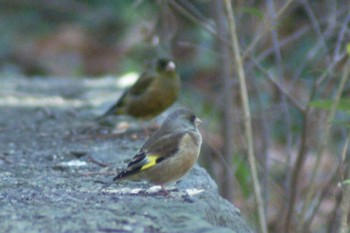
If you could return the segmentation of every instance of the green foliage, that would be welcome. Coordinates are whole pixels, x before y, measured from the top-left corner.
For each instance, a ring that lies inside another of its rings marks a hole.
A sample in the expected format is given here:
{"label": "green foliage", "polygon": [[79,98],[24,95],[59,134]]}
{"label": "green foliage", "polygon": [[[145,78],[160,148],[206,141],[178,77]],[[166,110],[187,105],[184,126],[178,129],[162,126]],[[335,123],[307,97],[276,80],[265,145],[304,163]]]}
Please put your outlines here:
{"label": "green foliage", "polygon": [[249,14],[253,16],[255,16],[262,20],[264,19],[264,12],[257,8],[251,7],[244,7],[240,9],[243,13]]}
{"label": "green foliage", "polygon": [[[311,102],[310,105],[313,107],[326,110],[330,110],[334,103],[334,100],[326,99],[324,100],[316,100]],[[344,111],[350,114],[350,98],[344,98],[340,100],[337,106],[337,110],[342,111]]]}

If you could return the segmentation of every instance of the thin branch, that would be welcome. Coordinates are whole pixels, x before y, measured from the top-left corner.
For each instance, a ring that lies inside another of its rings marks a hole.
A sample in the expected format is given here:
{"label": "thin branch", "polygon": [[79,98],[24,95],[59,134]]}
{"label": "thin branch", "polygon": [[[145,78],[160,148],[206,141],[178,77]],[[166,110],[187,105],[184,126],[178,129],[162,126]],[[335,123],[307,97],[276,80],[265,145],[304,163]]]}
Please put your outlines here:
{"label": "thin branch", "polygon": [[324,34],[322,34],[320,24],[315,15],[312,9],[309,4],[306,0],[302,0],[302,4],[303,4],[308,16],[309,16],[311,23],[319,39],[320,46],[321,48],[326,50],[326,54],[327,54],[326,58],[326,62],[329,63],[330,63],[330,54],[329,50],[327,46],[326,40],[324,36]]}
{"label": "thin branch", "polygon": [[280,17],[281,15],[285,13],[285,12],[294,0],[288,0],[281,8],[277,13],[276,15],[276,19]]}
{"label": "thin branch", "polygon": [[212,143],[211,142],[209,134],[203,134],[202,132],[203,138],[203,142],[205,142],[212,151],[213,153],[213,157],[217,158],[219,162],[220,166],[224,167],[228,172],[228,174],[232,181],[234,178],[234,174],[236,171],[232,169],[232,165],[231,167],[229,160],[228,162],[227,160],[220,150]]}
{"label": "thin branch", "polygon": [[228,22],[230,34],[232,41],[233,49],[233,53],[238,72],[238,75],[240,87],[240,94],[243,108],[244,116],[244,122],[248,153],[248,158],[252,175],[253,182],[254,188],[254,192],[257,204],[259,224],[260,226],[260,231],[263,233],[267,233],[266,219],[264,209],[260,186],[257,173],[256,164],[254,153],[252,130],[248,96],[246,84],[246,80],[243,67],[243,62],[242,58],[240,54],[240,49],[236,29],[236,25],[233,11],[232,6],[230,0],[225,0],[225,6],[227,13]]}
{"label": "thin branch", "polygon": [[231,46],[231,43],[225,38],[219,35],[215,28],[212,27],[198,19],[194,16],[185,8],[174,0],[169,1],[169,2],[175,9],[186,17],[190,20],[197,24],[201,26],[215,37],[216,37],[222,40],[222,41],[230,46]]}
{"label": "thin branch", "polygon": [[327,182],[323,182],[325,183],[323,190],[320,191],[320,194],[316,204],[313,206],[315,206],[310,214],[310,216],[308,220],[305,225],[304,229],[306,229],[302,232],[307,232],[307,229],[309,229],[312,222],[314,218],[318,212],[320,206],[322,202],[327,196],[329,194],[331,185],[335,183],[337,176],[339,172],[338,172],[341,165],[339,164],[334,170],[331,174],[329,178],[324,180],[328,180]]}
{"label": "thin branch", "polygon": [[[276,16],[276,12],[273,0],[267,0],[268,10],[272,27],[271,34],[271,38],[273,43],[274,57],[277,65],[277,69],[279,80],[284,80],[284,70],[283,61],[280,42],[278,31]],[[286,181],[284,185],[285,189],[285,200],[288,200],[290,195],[290,188],[288,185],[291,179],[291,169],[290,169],[292,162],[291,150],[292,144],[291,123],[291,119],[287,103],[286,96],[280,91],[279,97],[282,108],[283,113],[286,124],[286,128],[287,134],[286,132],[287,152],[286,150],[288,160],[286,170]],[[287,202],[284,203],[287,205]]]}
{"label": "thin branch", "polygon": [[[234,98],[232,88],[230,85],[231,80],[233,80],[234,76],[234,72],[230,63],[230,48],[227,44],[223,43],[221,39],[217,40],[218,47],[222,55],[219,61],[223,66],[220,74],[223,85],[222,88],[223,93],[224,105],[221,105],[221,112],[223,113],[222,130],[223,131],[225,144],[224,145],[224,153],[226,161],[231,165],[232,158],[234,154],[235,149],[234,144],[232,141],[234,137],[234,113],[233,115],[234,101],[233,103]],[[223,197],[231,201],[233,200],[233,182],[234,182],[231,169],[226,169],[228,168],[224,167],[223,168],[224,179],[222,181],[221,189]],[[226,23],[226,19],[224,12],[224,8],[222,0],[216,0],[216,14],[218,29],[219,34],[220,32],[220,37],[226,38],[228,33]]]}
{"label": "thin branch", "polygon": [[324,151],[329,141],[329,137],[332,124],[332,122],[334,119],[337,108],[339,102],[344,89],[346,83],[349,78],[350,74],[350,60],[349,58],[344,66],[344,69],[340,84],[332,105],[323,130],[324,134],[320,146],[318,147],[316,161],[311,176],[310,180],[310,184],[304,205],[302,210],[301,217],[301,223],[300,225],[303,229],[305,222],[305,216],[308,208],[316,191],[315,183],[315,179],[318,173],[321,160],[324,154]]}
{"label": "thin branch", "polygon": [[253,59],[251,59],[257,68],[266,76],[268,81],[277,89],[280,94],[285,96],[289,103],[291,104],[302,113],[305,112],[306,108],[301,104],[296,101],[292,96],[285,91],[281,84],[280,84],[275,80],[274,79],[269,72],[268,72],[259,64]]}
{"label": "thin branch", "polygon": [[307,151],[307,147],[306,140],[307,142],[308,121],[308,117],[309,109],[308,107],[303,115],[303,123],[301,139],[301,143],[297,157],[292,174],[292,175],[289,187],[290,187],[290,193],[288,202],[287,213],[285,219],[284,228],[284,232],[286,233],[291,231],[291,226],[293,215],[295,211],[295,205],[297,193],[298,183],[301,169],[302,169],[304,161],[305,161]]}
{"label": "thin branch", "polygon": [[[273,42],[274,57],[277,67],[278,76],[282,81],[283,79],[283,69],[282,56],[279,43],[280,43],[278,36],[278,33],[276,25],[277,25],[275,8],[272,0],[266,0],[267,2],[268,9],[268,13],[270,16],[271,23],[272,27],[271,34],[272,44]],[[270,170],[269,163],[270,165],[270,159],[267,153],[265,157],[263,163],[264,161],[265,167],[263,177],[263,182],[264,186],[263,190],[265,195],[265,210],[266,212],[265,215],[268,211],[268,206],[267,204],[269,200],[268,198],[269,196],[269,185],[268,185]],[[279,96],[280,98],[283,111],[285,114],[289,111],[288,110],[285,98],[285,96],[281,94]],[[291,122],[287,120],[287,125],[288,129],[290,128],[288,123],[290,123]],[[269,139],[264,139],[267,140]]]}
{"label": "thin branch", "polygon": [[[341,226],[339,232],[340,233],[348,233],[350,229],[349,230],[349,226],[347,222],[349,214],[350,208],[350,185],[348,184],[344,184],[344,178],[343,176],[341,182],[343,183],[342,186],[344,191],[343,192],[343,197],[341,203],[342,214],[341,215]],[[349,133],[345,144],[343,148],[342,155],[342,163],[343,165],[346,159],[346,156],[350,140],[350,133]]]}
{"label": "thin branch", "polygon": [[257,103],[258,111],[261,115],[261,118],[258,123],[261,127],[262,136],[261,141],[262,145],[260,151],[256,152],[261,154],[261,160],[263,164],[262,185],[264,188],[262,191],[264,202],[265,214],[269,213],[270,195],[270,191],[275,189],[271,189],[272,178],[270,172],[271,174],[271,160],[269,151],[271,144],[272,146],[271,132],[272,127],[268,119],[266,112],[264,109],[264,105],[263,96],[264,91],[258,88],[258,83],[253,81],[252,84],[257,91]]}
{"label": "thin branch", "polygon": [[[291,35],[281,40],[279,44],[281,50],[284,46],[285,46],[299,39],[303,36],[308,32],[309,32],[310,28],[309,26],[304,26],[297,31]],[[266,57],[270,56],[273,52],[273,47],[271,47],[261,52],[256,58],[257,61],[261,61],[265,59]]]}
{"label": "thin branch", "polygon": [[348,29],[348,25],[350,21],[350,14],[348,14],[343,24],[339,33],[339,36],[337,38],[336,46],[334,50],[334,54],[333,59],[336,60],[337,60],[340,55],[341,47],[343,40],[344,40],[345,34]]}
{"label": "thin branch", "polygon": [[338,63],[347,55],[346,51],[344,51],[338,58],[331,63],[329,65],[327,68],[326,72],[324,72],[318,79],[317,77],[317,81],[316,85],[319,86],[320,86],[327,77],[333,73],[333,70]]}
{"label": "thin branch", "polygon": [[[249,56],[255,48],[260,40],[271,28],[266,26],[262,32],[261,31],[260,35],[256,36],[255,39],[246,50],[244,54],[243,55],[243,60]],[[277,13],[275,19],[276,20],[287,10],[290,5],[294,0],[288,0]]]}

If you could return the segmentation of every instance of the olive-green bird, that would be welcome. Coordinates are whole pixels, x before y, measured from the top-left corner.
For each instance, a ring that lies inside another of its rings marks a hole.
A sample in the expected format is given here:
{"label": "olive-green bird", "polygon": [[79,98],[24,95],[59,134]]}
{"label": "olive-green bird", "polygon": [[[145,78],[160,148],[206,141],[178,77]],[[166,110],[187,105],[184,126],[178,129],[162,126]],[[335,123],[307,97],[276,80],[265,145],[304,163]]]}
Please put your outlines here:
{"label": "olive-green bird", "polygon": [[103,118],[109,115],[129,115],[136,118],[147,119],[155,117],[164,111],[174,103],[178,98],[180,86],[180,79],[176,71],[175,63],[169,59],[161,58],[163,59],[158,59],[150,70],[142,73],[137,81],[130,89],[126,90],[116,103],[98,119]]}
{"label": "olive-green bird", "polygon": [[163,185],[176,181],[186,174],[193,167],[197,160],[199,155],[202,141],[201,135],[197,127],[201,120],[194,115],[190,110],[181,108],[174,111],[167,117],[160,128],[147,140],[139,151],[128,165],[126,169],[120,172],[112,181],[119,181],[124,179],[135,180],[145,180],[153,184],[161,185],[162,190],[166,192]]}

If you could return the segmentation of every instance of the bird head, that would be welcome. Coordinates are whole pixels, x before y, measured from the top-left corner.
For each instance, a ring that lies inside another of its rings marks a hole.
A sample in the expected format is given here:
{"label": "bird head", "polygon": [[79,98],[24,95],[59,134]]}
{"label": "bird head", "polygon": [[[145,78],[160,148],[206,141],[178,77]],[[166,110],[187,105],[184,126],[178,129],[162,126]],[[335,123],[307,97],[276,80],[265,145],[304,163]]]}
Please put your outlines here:
{"label": "bird head", "polygon": [[173,61],[169,59],[163,58],[157,61],[157,70],[160,72],[174,72],[176,70],[176,66],[174,61]]}
{"label": "bird head", "polygon": [[176,110],[169,114],[162,126],[163,127],[164,126],[165,128],[174,130],[174,131],[186,129],[189,130],[196,130],[198,125],[200,124],[201,120],[197,117],[195,115],[192,111],[189,110],[184,108],[181,108]]}

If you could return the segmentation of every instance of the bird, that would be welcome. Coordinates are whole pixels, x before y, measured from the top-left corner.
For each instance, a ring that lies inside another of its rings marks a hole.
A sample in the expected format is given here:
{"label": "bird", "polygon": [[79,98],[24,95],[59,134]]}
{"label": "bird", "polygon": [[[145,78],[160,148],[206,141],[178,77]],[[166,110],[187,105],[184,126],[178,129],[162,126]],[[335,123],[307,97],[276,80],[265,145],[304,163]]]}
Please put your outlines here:
{"label": "bird", "polygon": [[175,62],[168,58],[161,58],[153,62],[150,69],[142,73],[137,80],[129,89],[125,91],[115,104],[108,109],[103,115],[96,119],[99,120],[111,115],[128,115],[138,119],[150,119],[159,115],[174,103],[177,99],[179,95],[180,85],[180,78],[176,71],[176,67]]}
{"label": "bird", "polygon": [[202,136],[198,129],[198,126],[201,121],[193,112],[185,108],[181,108],[175,110],[168,115],[159,129],[154,132],[132,159],[125,169],[120,172],[114,177],[113,182],[118,182],[125,179],[133,181],[145,180],[152,184],[159,185],[161,186],[161,190],[167,193],[165,189],[164,185],[174,182],[178,180],[190,171],[195,164],[199,156],[202,142]]}

